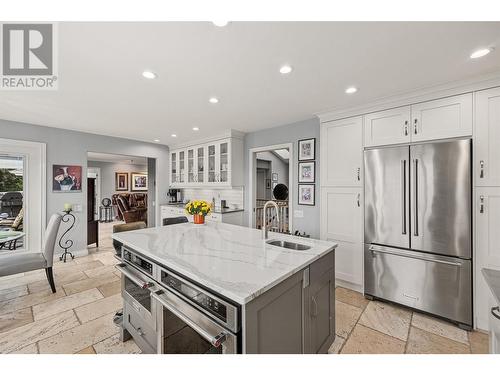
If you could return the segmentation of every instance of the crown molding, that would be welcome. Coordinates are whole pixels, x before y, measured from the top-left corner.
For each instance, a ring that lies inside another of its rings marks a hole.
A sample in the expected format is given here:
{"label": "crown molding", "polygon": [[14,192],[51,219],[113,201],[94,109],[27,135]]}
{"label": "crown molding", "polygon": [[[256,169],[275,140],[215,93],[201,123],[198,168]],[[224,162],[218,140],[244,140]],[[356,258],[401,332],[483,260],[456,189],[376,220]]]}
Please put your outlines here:
{"label": "crown molding", "polygon": [[234,138],[243,140],[245,133],[237,130],[230,129],[223,132],[213,136],[204,138],[195,139],[191,141],[174,144],[169,145],[170,150],[174,150],[202,144],[212,142],[229,138]]}
{"label": "crown molding", "polygon": [[320,119],[320,122],[326,122],[340,119],[398,107],[461,94],[490,88],[500,86],[500,70],[496,72],[464,80],[450,82],[445,84],[428,87],[412,91],[385,97],[375,100],[363,105],[346,108],[335,108],[314,113],[314,115]]}

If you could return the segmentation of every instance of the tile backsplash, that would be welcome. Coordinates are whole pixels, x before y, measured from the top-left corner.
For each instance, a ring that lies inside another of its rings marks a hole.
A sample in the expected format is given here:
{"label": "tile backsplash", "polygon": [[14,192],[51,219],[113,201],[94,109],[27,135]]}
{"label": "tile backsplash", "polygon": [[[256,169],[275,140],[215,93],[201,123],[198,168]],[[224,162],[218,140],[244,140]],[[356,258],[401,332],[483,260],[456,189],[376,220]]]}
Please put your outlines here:
{"label": "tile backsplash", "polygon": [[216,206],[220,206],[220,200],[226,200],[226,204],[230,207],[235,206],[238,208],[244,208],[244,196],[243,187],[239,188],[227,189],[182,189],[183,195],[184,200],[190,200],[199,199],[211,202],[213,197],[215,198]]}

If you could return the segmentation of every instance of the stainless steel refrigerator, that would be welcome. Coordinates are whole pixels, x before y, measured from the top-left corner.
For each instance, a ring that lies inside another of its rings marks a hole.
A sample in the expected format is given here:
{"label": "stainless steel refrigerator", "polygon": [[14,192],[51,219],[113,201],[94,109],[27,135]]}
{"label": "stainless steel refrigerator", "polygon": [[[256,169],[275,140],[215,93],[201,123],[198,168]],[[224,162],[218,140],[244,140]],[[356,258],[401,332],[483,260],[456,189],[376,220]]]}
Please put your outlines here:
{"label": "stainless steel refrigerator", "polygon": [[366,295],[395,302],[454,321],[464,328],[472,327],[472,212],[471,139],[369,149],[364,151],[365,173],[364,291]]}

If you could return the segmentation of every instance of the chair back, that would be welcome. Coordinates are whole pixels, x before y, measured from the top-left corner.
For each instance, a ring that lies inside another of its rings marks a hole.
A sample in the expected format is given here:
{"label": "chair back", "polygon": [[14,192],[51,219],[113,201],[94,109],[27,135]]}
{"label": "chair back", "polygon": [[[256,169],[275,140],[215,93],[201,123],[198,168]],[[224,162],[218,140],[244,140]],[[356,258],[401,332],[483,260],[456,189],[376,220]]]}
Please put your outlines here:
{"label": "chair back", "polygon": [[177,217],[163,218],[163,226],[177,224],[183,223],[187,223],[188,222],[188,218],[184,216],[181,216]]}
{"label": "chair back", "polygon": [[117,203],[119,208],[122,213],[130,210],[129,202],[128,201],[125,197],[121,196],[118,196],[117,199]]}
{"label": "chair back", "polygon": [[47,267],[52,267],[53,263],[53,258],[57,236],[62,218],[61,214],[55,213],[51,216],[45,232],[45,237],[42,251],[45,258],[47,262]]}

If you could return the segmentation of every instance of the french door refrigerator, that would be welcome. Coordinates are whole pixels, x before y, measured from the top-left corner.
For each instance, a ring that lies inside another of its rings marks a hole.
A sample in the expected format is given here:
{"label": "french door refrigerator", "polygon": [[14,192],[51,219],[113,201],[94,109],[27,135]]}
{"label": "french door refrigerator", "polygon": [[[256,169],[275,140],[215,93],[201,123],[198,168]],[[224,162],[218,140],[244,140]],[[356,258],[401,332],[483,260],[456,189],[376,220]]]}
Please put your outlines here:
{"label": "french door refrigerator", "polygon": [[451,141],[370,149],[364,151],[365,173],[365,226],[364,249],[364,285],[365,295],[391,301],[446,318],[469,330],[472,326],[472,212],[471,139],[463,139]]}

